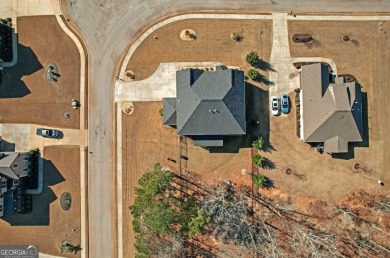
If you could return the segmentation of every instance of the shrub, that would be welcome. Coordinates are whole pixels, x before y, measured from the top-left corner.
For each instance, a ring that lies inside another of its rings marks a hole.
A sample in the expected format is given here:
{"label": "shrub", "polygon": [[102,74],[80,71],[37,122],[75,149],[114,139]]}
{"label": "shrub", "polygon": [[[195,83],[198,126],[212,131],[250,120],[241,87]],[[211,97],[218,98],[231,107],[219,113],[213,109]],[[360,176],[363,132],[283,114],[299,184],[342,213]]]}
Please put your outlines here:
{"label": "shrub", "polygon": [[254,69],[250,69],[248,72],[248,77],[255,81],[259,78],[259,73],[258,71]]}
{"label": "shrub", "polygon": [[237,33],[233,32],[232,34],[231,32],[231,38],[234,40],[240,42],[238,41],[242,41],[242,36],[241,36]]}
{"label": "shrub", "polygon": [[199,233],[201,234],[205,234],[204,226],[205,227],[208,223],[209,225],[210,220],[205,214],[203,209],[198,209],[197,214],[197,216],[191,219],[192,220],[188,223],[189,231],[189,237],[192,238],[195,234]]}
{"label": "shrub", "polygon": [[267,179],[264,175],[260,174],[257,174],[252,176],[253,184],[254,185],[257,187],[262,187],[266,184],[267,180]]}
{"label": "shrub", "polygon": [[248,54],[247,53],[246,60],[251,66],[256,66],[258,62],[259,58],[259,56],[257,52],[253,51]]}
{"label": "shrub", "polygon": [[258,154],[257,154],[252,157],[253,161],[253,163],[259,167],[262,167],[265,160],[265,158]]}
{"label": "shrub", "polygon": [[256,148],[257,149],[262,149],[264,144],[264,140],[260,135],[257,139],[252,142],[252,147]]}

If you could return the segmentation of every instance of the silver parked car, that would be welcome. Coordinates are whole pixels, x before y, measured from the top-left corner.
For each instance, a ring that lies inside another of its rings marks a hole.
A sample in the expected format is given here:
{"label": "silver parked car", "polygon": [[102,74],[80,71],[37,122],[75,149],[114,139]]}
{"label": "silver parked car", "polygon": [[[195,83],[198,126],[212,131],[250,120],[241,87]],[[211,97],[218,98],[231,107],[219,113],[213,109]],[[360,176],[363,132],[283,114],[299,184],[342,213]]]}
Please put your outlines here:
{"label": "silver parked car", "polygon": [[58,130],[52,129],[38,128],[36,131],[36,135],[37,135],[48,138],[59,138],[61,134],[62,133]]}

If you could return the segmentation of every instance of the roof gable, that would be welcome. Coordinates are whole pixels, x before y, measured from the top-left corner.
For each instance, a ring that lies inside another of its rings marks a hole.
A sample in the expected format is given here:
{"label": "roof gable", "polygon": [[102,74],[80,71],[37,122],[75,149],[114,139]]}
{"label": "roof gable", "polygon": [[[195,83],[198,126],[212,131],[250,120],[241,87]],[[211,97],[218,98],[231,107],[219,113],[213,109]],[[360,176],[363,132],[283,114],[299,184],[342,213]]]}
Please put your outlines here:
{"label": "roof gable", "polygon": [[1,157],[0,158],[0,174],[4,174],[3,175],[14,179],[18,179],[18,177],[12,168],[12,165],[17,157],[18,157],[19,153],[15,152],[9,152],[5,153],[0,153]]}
{"label": "roof gable", "polygon": [[178,134],[183,135],[232,135],[245,134],[246,130],[245,115],[245,95],[244,76],[242,71],[232,70],[219,70],[211,72],[205,72],[195,69],[186,69],[177,72],[177,99],[176,106],[177,128]]}
{"label": "roof gable", "polygon": [[176,125],[176,98],[164,98],[163,101],[163,123],[167,125]]}

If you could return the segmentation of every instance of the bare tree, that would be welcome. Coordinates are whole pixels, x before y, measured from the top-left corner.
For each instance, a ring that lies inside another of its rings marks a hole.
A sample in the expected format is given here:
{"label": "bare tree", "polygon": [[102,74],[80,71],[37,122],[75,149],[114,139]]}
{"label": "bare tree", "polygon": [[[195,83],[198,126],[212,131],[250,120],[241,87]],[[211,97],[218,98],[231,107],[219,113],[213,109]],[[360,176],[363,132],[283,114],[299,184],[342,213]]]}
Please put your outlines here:
{"label": "bare tree", "polygon": [[294,252],[302,257],[311,257],[315,258],[330,257],[339,257],[340,255],[337,249],[337,235],[332,233],[325,232],[318,229],[309,229],[302,227],[298,225],[291,224],[292,228],[292,248],[296,251]]}

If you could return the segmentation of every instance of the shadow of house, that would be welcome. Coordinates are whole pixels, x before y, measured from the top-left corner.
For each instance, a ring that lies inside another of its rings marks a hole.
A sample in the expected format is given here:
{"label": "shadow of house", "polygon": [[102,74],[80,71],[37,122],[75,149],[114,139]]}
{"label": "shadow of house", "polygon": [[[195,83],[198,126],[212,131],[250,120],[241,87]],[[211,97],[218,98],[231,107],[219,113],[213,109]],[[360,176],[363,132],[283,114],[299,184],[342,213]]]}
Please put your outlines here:
{"label": "shadow of house", "polygon": [[0,98],[20,98],[25,96],[31,93],[27,86],[21,77],[25,76],[30,75],[43,68],[37,57],[31,48],[18,43],[18,61],[16,65],[12,67],[8,68],[4,68],[4,72],[2,80],[0,84]]}
{"label": "shadow of house", "polygon": [[3,152],[15,152],[15,143],[11,143],[3,139],[1,139],[0,142],[0,151]]}
{"label": "shadow of house", "polygon": [[[260,136],[263,138],[264,142],[262,150],[266,151],[270,151],[275,150],[271,144],[269,139],[270,133],[270,124],[269,101],[269,96],[268,92],[246,81],[246,105],[247,115],[246,119],[247,121],[247,130],[251,136],[250,144],[256,139]],[[251,147],[250,145],[246,147]]]}
{"label": "shadow of house", "polygon": [[13,226],[29,226],[50,225],[50,205],[53,201],[57,200],[57,197],[51,188],[51,186],[61,183],[65,180],[58,170],[50,160],[43,159],[44,169],[43,188],[43,192],[38,195],[33,195],[33,207],[32,212],[25,214],[20,214],[16,213],[12,215],[2,217],[3,220],[8,222]]}

